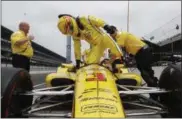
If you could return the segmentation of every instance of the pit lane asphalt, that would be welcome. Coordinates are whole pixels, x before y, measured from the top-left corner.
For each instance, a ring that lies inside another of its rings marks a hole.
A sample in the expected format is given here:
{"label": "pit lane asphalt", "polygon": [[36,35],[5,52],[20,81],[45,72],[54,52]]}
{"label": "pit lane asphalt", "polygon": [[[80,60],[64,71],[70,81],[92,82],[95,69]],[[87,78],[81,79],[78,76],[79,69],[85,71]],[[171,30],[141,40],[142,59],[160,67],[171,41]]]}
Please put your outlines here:
{"label": "pit lane asphalt", "polygon": [[[39,85],[37,84],[41,84],[45,82],[45,80],[46,76],[50,73],[42,73],[40,74],[31,74],[31,78],[34,86]],[[39,87],[35,87],[38,88],[42,88],[46,86],[37,86]]]}
{"label": "pit lane asphalt", "polygon": [[[41,84],[45,82],[45,80],[46,76],[50,73],[40,73],[42,74],[38,73],[33,73],[32,75],[31,73],[31,78],[34,85],[35,86],[39,84]],[[165,66],[161,67],[153,67],[155,74],[155,76],[159,78],[162,71],[165,67]],[[150,116],[134,116],[137,118],[160,118],[160,115],[152,115]],[[153,110],[147,109],[143,110],[137,110],[127,111],[131,113],[135,113],[139,112],[137,113],[141,112],[139,113],[144,112],[149,112]],[[139,74],[140,74],[138,70],[135,68],[130,69],[131,71],[136,73]],[[43,88],[46,86],[40,86],[38,87],[37,87],[34,89],[39,88]],[[53,70],[49,72],[56,72],[56,69],[55,71]]]}

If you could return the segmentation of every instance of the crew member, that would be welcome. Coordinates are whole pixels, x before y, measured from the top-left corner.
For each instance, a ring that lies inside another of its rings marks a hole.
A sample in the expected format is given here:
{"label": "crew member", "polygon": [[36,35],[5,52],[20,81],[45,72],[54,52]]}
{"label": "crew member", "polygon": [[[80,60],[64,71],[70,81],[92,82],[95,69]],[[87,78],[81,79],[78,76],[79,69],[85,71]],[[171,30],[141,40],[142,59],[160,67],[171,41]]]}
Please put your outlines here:
{"label": "crew member", "polygon": [[113,66],[115,69],[115,64],[121,62],[121,58],[122,54],[118,48],[116,43],[106,34],[108,33],[104,33],[100,28],[106,29],[105,30],[109,33],[111,32],[110,25],[107,24],[102,20],[93,16],[84,17],[86,16],[76,17],[76,18],[70,15],[66,14],[61,14],[63,15],[59,15],[58,28],[60,31],[61,32],[66,35],[70,35],[73,37],[74,45],[74,50],[76,61],[76,67],[78,68],[80,67],[81,51],[81,40],[84,40],[88,42],[91,46],[90,52],[89,53],[86,59],[86,64],[97,63],[99,63],[104,51],[106,48],[110,48],[111,52],[117,56],[113,62],[114,65]]}
{"label": "crew member", "polygon": [[18,68],[22,68],[28,70],[26,71],[30,71],[30,59],[32,58],[33,54],[33,49],[31,43],[32,40],[34,40],[34,36],[30,35],[28,35],[30,26],[29,25],[27,22],[21,22],[19,25],[19,30],[15,32],[11,35],[11,41],[12,57],[12,63],[13,67]]}
{"label": "crew member", "polygon": [[[134,56],[137,64],[137,67],[141,73],[141,75],[147,84],[148,86],[155,87],[157,86],[157,83],[158,79],[154,76],[154,72],[151,65],[152,63],[152,53],[151,48],[138,37],[130,33],[126,32],[119,32],[115,26],[111,26],[112,30],[113,33],[109,34],[115,39],[116,39],[117,44],[124,49],[129,54]],[[151,94],[151,98],[152,96],[155,100],[156,95],[152,94],[154,95]]]}

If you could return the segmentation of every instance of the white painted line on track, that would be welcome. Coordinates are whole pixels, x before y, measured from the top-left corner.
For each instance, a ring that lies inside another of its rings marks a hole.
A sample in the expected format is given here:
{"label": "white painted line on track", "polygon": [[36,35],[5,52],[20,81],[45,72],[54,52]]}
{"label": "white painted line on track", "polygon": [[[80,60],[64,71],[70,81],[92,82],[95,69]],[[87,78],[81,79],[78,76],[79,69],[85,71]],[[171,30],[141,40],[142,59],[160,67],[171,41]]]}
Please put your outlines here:
{"label": "white painted line on track", "polygon": [[49,71],[30,71],[30,74],[38,74],[51,73],[56,72],[56,70],[51,70]]}
{"label": "white painted line on track", "polygon": [[34,85],[33,87],[35,88],[42,85],[45,85],[45,83],[41,83],[41,84]]}

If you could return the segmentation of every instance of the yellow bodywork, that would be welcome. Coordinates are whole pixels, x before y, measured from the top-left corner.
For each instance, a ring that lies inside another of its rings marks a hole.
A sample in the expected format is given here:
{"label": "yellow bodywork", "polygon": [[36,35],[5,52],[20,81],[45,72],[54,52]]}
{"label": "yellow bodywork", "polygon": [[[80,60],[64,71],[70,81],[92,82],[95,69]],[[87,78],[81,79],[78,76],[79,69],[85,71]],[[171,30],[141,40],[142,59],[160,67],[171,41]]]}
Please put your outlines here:
{"label": "yellow bodywork", "polygon": [[72,64],[63,64],[65,63],[61,64],[61,66],[57,68],[57,73],[67,72],[71,71],[74,67],[74,65]]}
{"label": "yellow bodywork", "polygon": [[117,78],[117,80],[122,80],[123,79],[128,80],[126,79],[130,80],[131,80],[131,79],[136,81],[137,82],[136,86],[141,86],[142,82],[142,80],[141,76],[134,73],[126,73],[120,74],[122,73],[117,73],[115,74]]}
{"label": "yellow bodywork", "polygon": [[75,86],[74,106],[73,115],[73,116],[77,118],[80,117],[107,117],[117,117],[124,118],[125,116],[124,109],[122,105],[122,102],[119,95],[118,90],[115,83],[115,79],[111,72],[107,69],[98,65],[89,65],[78,70],[77,75]]}
{"label": "yellow bodywork", "polygon": [[46,76],[45,82],[46,82],[47,87],[52,87],[51,82],[53,79],[60,79],[61,81],[61,78],[66,78],[74,81],[75,79],[75,73],[66,73],[60,72],[62,73],[58,72],[60,73],[52,73]]}
{"label": "yellow bodywork", "polygon": [[122,64],[118,64],[117,63],[116,68],[120,70],[119,71],[118,73],[122,74],[127,73],[129,72],[128,68],[127,68]]}
{"label": "yellow bodywork", "polygon": [[65,78],[73,80],[75,80],[75,76],[76,74],[70,71],[74,68],[74,65],[72,64],[61,64],[63,65],[57,68],[57,72],[56,73],[52,73],[47,75],[45,80],[47,87],[51,87],[52,85],[51,86],[51,81],[54,79],[60,79],[61,81],[61,78]]}
{"label": "yellow bodywork", "polygon": [[126,67],[122,64],[119,64],[115,66],[119,69],[119,72],[114,74],[116,75],[116,78],[117,76],[116,80],[122,80],[123,79],[128,80],[126,79],[131,80],[135,80],[137,82],[136,85],[137,86],[141,86],[142,82],[142,80],[141,76],[135,73],[133,73],[129,72],[128,68]]}
{"label": "yellow bodywork", "polygon": [[90,118],[94,117],[101,118],[114,117],[121,118],[125,118],[125,112],[119,95],[118,90],[116,83],[116,80],[128,79],[132,79],[137,81],[137,86],[141,85],[141,81],[142,81],[141,77],[133,73],[129,73],[128,69],[123,65],[117,67],[121,69],[121,73],[114,74],[106,68],[98,65],[97,64],[93,64],[80,68],[76,73],[68,71],[74,68],[70,65],[72,64],[67,65],[65,64],[58,68],[56,73],[49,74],[46,78],[46,82],[47,86],[51,86],[51,81],[55,78],[64,78],[69,79],[75,81],[74,98],[73,102],[72,117],[76,118],[83,117]]}

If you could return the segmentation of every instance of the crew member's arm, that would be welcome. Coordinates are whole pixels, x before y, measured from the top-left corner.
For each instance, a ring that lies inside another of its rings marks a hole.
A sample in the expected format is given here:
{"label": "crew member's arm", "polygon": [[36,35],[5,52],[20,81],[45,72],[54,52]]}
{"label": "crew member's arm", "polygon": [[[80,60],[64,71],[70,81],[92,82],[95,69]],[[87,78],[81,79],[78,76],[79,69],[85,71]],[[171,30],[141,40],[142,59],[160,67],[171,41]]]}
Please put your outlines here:
{"label": "crew member's arm", "polygon": [[81,58],[83,62],[84,60],[84,54],[81,54]]}
{"label": "crew member's arm", "polygon": [[20,46],[28,42],[29,41],[34,39],[34,37],[32,36],[25,37],[23,33],[14,33],[13,35],[12,33],[11,40],[12,44],[14,44],[14,45],[19,47]]}
{"label": "crew member's arm", "polygon": [[88,16],[88,19],[91,24],[97,27],[102,27],[103,28],[106,23],[104,23],[106,22],[102,20],[102,19],[94,17],[95,16]]}
{"label": "crew member's arm", "polygon": [[85,62],[85,61],[86,49],[81,55],[82,61]]}
{"label": "crew member's arm", "polygon": [[28,40],[29,39],[25,38],[24,34],[20,32],[16,32],[12,34],[11,37],[11,43],[16,46],[19,46],[27,42]]}
{"label": "crew member's arm", "polygon": [[79,68],[80,67],[81,53],[81,43],[80,39],[76,38],[73,38],[74,44],[74,51],[76,62],[76,67]]}
{"label": "crew member's arm", "polygon": [[22,39],[16,42],[15,45],[18,46],[22,45],[29,41],[29,39],[25,38],[23,39]]}
{"label": "crew member's arm", "polygon": [[109,33],[112,34],[114,32],[110,25],[109,25],[103,20],[99,18],[97,18],[93,16],[88,16],[88,19],[91,24],[97,27],[101,27]]}

